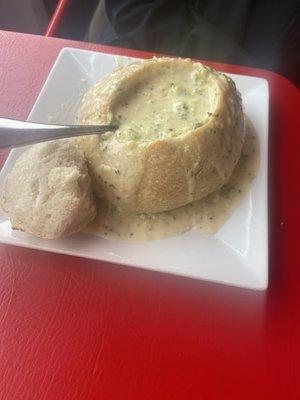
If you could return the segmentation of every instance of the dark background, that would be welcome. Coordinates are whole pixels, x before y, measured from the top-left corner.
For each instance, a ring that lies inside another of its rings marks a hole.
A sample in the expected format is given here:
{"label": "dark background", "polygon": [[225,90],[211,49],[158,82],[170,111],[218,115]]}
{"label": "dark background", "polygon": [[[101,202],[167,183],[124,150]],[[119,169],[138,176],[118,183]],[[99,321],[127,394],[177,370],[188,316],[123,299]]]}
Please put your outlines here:
{"label": "dark background", "polygon": [[[268,69],[282,74],[300,87],[300,0],[155,0],[102,0],[104,14],[99,19],[99,0],[69,0],[66,8],[55,33],[57,37],[94,42],[116,46],[196,58],[237,64]],[[27,31],[28,25],[22,27],[22,16],[17,16],[18,23],[12,20],[12,15],[6,22],[5,11],[8,7],[6,0],[0,0],[0,29]],[[33,3],[42,2],[46,17],[41,24],[41,30],[32,33],[43,34],[58,2],[57,0],[26,0]],[[15,14],[19,13],[16,7]]]}

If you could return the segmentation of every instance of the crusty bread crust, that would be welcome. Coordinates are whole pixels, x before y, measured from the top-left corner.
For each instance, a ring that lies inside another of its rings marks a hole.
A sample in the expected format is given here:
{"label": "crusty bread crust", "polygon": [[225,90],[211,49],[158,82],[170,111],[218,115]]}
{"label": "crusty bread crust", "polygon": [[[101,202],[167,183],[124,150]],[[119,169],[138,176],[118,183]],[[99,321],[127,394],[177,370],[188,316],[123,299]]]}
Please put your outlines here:
{"label": "crusty bread crust", "polygon": [[[173,209],[198,200],[219,188],[228,180],[240,156],[245,134],[244,117],[241,98],[232,80],[223,74],[202,65],[201,70],[202,77],[217,87],[217,98],[214,112],[203,126],[192,131],[173,137],[147,142],[120,141],[112,133],[106,143],[105,151],[101,150],[100,137],[96,136],[83,137],[77,140],[79,147],[83,149],[87,160],[95,191],[99,197],[105,197],[118,208],[126,212],[153,213]],[[199,70],[199,63],[195,63],[189,59],[161,58],[138,62],[116,70],[103,81],[91,88],[84,97],[78,116],[79,122],[85,124],[105,124],[114,122],[114,107],[120,95],[120,85],[123,92],[130,89],[138,80],[146,80],[150,73],[160,68],[184,68],[189,74],[196,65]]]}
{"label": "crusty bread crust", "polygon": [[1,196],[1,206],[9,215],[13,229],[24,231],[42,238],[53,239],[72,234],[81,230],[96,217],[96,212],[90,179],[83,154],[68,140],[58,140],[51,142],[43,143],[35,145],[26,150],[17,160],[12,170],[7,176]]}

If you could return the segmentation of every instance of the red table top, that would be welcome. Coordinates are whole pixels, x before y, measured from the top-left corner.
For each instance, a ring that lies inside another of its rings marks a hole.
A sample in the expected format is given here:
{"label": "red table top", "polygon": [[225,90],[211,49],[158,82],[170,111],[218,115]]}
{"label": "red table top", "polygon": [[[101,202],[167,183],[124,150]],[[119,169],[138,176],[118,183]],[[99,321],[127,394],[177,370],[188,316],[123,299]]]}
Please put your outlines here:
{"label": "red table top", "polygon": [[[173,400],[182,399],[300,399],[300,258],[299,254],[300,190],[299,123],[300,101],[299,91],[288,80],[272,72],[230,65],[206,63],[224,71],[259,76],[268,79],[270,87],[270,162],[269,187],[270,209],[270,284],[268,292],[257,292],[101,262],[2,245],[0,247],[0,400],[83,399],[156,399]],[[0,115],[15,118],[26,118],[61,48],[68,46],[119,54],[148,57],[152,54],[77,42],[0,31]],[[2,163],[7,152],[1,152]]]}

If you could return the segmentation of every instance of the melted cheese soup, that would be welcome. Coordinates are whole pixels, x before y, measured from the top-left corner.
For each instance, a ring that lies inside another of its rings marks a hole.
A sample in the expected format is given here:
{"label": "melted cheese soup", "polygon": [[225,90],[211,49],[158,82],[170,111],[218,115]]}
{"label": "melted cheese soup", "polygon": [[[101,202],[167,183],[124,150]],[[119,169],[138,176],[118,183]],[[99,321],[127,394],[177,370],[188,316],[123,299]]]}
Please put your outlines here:
{"label": "melted cheese soup", "polygon": [[118,124],[119,129],[116,133],[120,140],[133,140],[146,142],[169,137],[175,137],[184,133],[195,130],[205,124],[214,111],[217,94],[217,89],[215,84],[204,79],[205,73],[198,67],[194,67],[192,71],[188,72],[184,69],[176,69],[162,68],[154,74],[150,75],[146,81],[136,81],[134,87],[122,94],[120,89],[120,97],[118,102],[114,107],[113,112],[116,124]]}

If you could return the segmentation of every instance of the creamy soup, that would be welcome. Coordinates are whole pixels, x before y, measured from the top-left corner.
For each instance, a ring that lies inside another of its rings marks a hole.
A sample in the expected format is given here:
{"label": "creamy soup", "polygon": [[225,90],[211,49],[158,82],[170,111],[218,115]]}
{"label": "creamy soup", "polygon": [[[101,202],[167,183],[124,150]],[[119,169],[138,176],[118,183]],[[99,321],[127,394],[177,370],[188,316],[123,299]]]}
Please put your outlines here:
{"label": "creamy soup", "polygon": [[123,214],[118,212],[113,208],[99,202],[99,212],[97,220],[87,228],[86,232],[113,240],[155,240],[178,235],[183,233],[191,229],[195,229],[204,234],[215,234],[232,214],[249,190],[252,181],[255,177],[259,166],[259,145],[257,135],[248,122],[245,141],[240,159],[232,175],[229,180],[222,188],[199,201],[179,208],[171,211],[155,214]]}
{"label": "creamy soup", "polygon": [[119,125],[119,129],[116,133],[120,140],[133,140],[145,142],[170,137],[174,137],[186,132],[194,130],[202,126],[212,115],[215,108],[215,104],[217,93],[216,85],[212,82],[208,83],[203,77],[200,67],[195,66],[193,70],[188,72],[184,69],[179,69],[161,68],[153,74],[145,81],[136,81],[134,87],[122,94],[120,88],[120,97],[118,102],[114,107],[113,111],[115,122]]}

